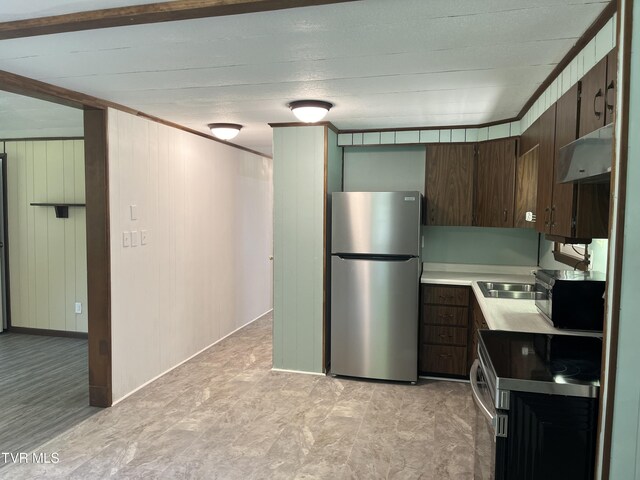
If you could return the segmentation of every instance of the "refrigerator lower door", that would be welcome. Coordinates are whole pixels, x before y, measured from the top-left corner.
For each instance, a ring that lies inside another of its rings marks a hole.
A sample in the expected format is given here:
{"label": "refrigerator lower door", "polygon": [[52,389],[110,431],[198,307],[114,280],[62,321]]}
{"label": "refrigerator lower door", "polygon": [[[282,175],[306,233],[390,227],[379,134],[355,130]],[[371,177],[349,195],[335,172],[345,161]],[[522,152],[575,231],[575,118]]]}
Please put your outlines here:
{"label": "refrigerator lower door", "polygon": [[420,259],[393,260],[349,259],[332,256],[331,312],[331,374],[401,381],[417,382],[418,312],[418,295],[420,268]]}

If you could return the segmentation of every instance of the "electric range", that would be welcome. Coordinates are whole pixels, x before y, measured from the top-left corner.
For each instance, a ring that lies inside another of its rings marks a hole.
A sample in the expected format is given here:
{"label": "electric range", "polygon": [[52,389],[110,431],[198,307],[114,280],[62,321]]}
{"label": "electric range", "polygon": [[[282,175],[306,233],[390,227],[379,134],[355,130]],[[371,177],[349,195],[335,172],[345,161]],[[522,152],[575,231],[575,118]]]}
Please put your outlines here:
{"label": "electric range", "polygon": [[473,395],[479,411],[476,438],[475,479],[518,480],[554,480],[591,479],[594,473],[598,402],[600,381],[602,338],[588,336],[558,335],[483,330],[479,332],[478,357],[473,366],[470,377]]}

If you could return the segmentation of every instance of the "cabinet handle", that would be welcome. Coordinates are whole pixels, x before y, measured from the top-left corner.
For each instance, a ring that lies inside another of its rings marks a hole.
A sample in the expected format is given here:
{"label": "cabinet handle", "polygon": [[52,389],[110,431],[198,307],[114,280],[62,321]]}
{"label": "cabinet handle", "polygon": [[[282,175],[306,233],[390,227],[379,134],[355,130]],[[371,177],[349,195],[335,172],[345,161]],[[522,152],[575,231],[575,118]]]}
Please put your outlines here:
{"label": "cabinet handle", "polygon": [[545,219],[544,225],[547,226],[549,225],[549,219],[548,221],[547,217],[550,211],[550,207],[546,207],[545,210],[544,220]]}
{"label": "cabinet handle", "polygon": [[605,100],[605,105],[609,112],[613,112],[614,108],[614,107],[613,103],[609,103],[608,100],[609,96],[609,92],[614,90],[614,81],[612,80],[607,87],[606,91]]}
{"label": "cabinet handle", "polygon": [[503,214],[503,219],[506,223],[507,220],[508,209],[504,209]]}
{"label": "cabinet handle", "polygon": [[443,339],[448,338],[452,338],[452,335],[440,334],[439,337]]}
{"label": "cabinet handle", "polygon": [[450,354],[440,354],[440,356],[439,354],[440,358],[450,358],[453,356]]}
{"label": "cabinet handle", "polygon": [[594,97],[593,103],[593,107],[594,113],[597,118],[600,118],[602,112],[597,111],[596,108],[596,104],[598,97],[602,97],[602,91],[600,88]]}
{"label": "cabinet handle", "polygon": [[440,318],[445,319],[451,319],[453,318],[453,314],[442,314],[441,313]]}

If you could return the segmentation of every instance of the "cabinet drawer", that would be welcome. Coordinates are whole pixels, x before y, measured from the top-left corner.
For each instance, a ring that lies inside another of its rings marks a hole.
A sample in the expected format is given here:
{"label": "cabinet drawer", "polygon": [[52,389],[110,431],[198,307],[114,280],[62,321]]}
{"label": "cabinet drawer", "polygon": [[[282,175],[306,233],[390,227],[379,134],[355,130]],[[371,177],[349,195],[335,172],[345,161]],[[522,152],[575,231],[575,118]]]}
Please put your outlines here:
{"label": "cabinet drawer", "polygon": [[466,376],[467,372],[467,347],[446,346],[427,344],[422,344],[421,366],[420,364],[421,371],[443,374]]}
{"label": "cabinet drawer", "polygon": [[450,345],[467,346],[467,339],[468,335],[467,328],[461,327],[450,327],[430,325],[423,325],[422,334],[422,338],[423,342],[431,344]]}
{"label": "cabinet drawer", "polygon": [[423,302],[426,304],[438,304],[445,305],[468,306],[469,302],[469,287],[440,286],[428,285],[423,289]]}
{"label": "cabinet drawer", "polygon": [[468,308],[462,307],[434,306],[432,305],[426,305],[423,309],[423,324],[440,325],[450,326],[467,327],[468,323]]}

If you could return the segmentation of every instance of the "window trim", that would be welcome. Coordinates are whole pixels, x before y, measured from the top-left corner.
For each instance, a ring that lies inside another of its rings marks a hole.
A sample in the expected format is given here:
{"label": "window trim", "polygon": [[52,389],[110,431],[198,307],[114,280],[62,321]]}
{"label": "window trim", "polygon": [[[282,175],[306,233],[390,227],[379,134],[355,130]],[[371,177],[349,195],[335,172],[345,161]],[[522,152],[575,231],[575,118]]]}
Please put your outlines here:
{"label": "window trim", "polygon": [[588,250],[588,248],[585,244],[585,253],[583,258],[577,255],[571,255],[566,253],[562,251],[562,243],[558,242],[554,242],[553,252],[554,258],[557,262],[559,262],[569,266],[577,270],[583,271],[587,271],[591,262],[590,261],[590,256]]}

